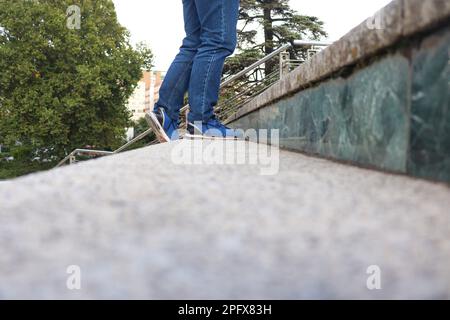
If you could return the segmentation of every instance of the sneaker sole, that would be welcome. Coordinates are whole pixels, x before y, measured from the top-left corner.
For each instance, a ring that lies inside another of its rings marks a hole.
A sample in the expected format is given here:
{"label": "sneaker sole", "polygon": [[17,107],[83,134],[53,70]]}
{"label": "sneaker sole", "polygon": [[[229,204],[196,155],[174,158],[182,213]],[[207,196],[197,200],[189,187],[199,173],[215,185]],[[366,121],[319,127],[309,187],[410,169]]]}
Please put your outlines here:
{"label": "sneaker sole", "polygon": [[160,143],[165,143],[170,141],[170,139],[167,135],[156,117],[156,116],[152,111],[148,113],[146,113],[145,117],[147,121],[148,124],[155,134]]}

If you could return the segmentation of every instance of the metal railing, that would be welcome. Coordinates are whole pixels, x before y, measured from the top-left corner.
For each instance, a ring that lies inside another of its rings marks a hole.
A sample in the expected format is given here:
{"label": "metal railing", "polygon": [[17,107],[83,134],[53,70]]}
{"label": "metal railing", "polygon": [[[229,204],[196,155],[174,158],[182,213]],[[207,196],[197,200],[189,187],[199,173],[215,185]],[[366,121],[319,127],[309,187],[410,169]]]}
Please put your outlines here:
{"label": "metal railing", "polygon": [[[283,77],[315,54],[331,44],[330,42],[296,40],[291,43],[282,46],[243,70],[225,79],[220,86],[220,98],[215,108],[215,112],[219,119],[224,121],[239,110],[244,105],[248,102],[267,89]],[[291,59],[290,50],[293,48],[301,48],[305,50],[304,57],[299,59]],[[182,118],[182,126],[186,124],[187,115],[189,110],[189,105],[185,105],[181,110]]]}
{"label": "metal railing", "polygon": [[81,155],[103,156],[112,154],[115,152],[86,149],[76,149],[73,151],[62,160],[60,161],[56,167],[60,167],[68,161],[69,161],[69,164],[73,164],[77,162],[76,157],[76,156]]}
{"label": "metal railing", "polygon": [[[219,102],[215,108],[215,112],[219,119],[223,121],[236,112],[244,105],[271,86],[310,57],[331,44],[327,42],[295,40],[291,43],[282,46],[243,70],[235,74],[224,79],[220,86],[221,92]],[[114,151],[104,151],[84,149],[77,149],[72,152],[57,165],[57,167],[61,166],[68,161],[71,164],[76,162],[76,156],[89,154],[95,156],[103,156],[116,154],[125,150],[132,145],[151,134],[152,130],[148,129]],[[291,59],[290,50],[295,47],[298,48],[303,48],[306,50],[304,58],[299,59]],[[182,116],[182,127],[186,125],[187,116],[189,109],[189,105],[185,105],[180,112]],[[156,139],[150,143],[150,145],[156,143]]]}
{"label": "metal railing", "polygon": [[[59,167],[63,165],[67,162],[69,162],[69,164],[73,164],[77,162],[76,157],[80,155],[91,156],[98,157],[111,155],[119,153],[125,150],[132,145],[137,142],[148,136],[148,135],[152,133],[152,129],[148,129],[117,149],[113,151],[107,151],[88,149],[76,149],[73,151],[62,160],[58,163],[56,167]],[[158,140],[154,140],[147,145],[149,146],[155,144]]]}

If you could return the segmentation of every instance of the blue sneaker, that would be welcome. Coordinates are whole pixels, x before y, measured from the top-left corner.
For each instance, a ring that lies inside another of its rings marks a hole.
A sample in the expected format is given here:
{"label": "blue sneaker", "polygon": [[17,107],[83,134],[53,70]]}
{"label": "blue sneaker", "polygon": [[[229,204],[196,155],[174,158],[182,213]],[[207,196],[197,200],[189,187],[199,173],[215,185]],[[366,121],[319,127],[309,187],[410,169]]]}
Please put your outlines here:
{"label": "blue sneaker", "polygon": [[179,139],[178,126],[178,122],[170,118],[167,114],[163,108],[158,108],[157,110],[151,111],[145,115],[148,124],[155,134],[157,138],[161,143],[168,142],[172,140],[176,140]]}
{"label": "blue sneaker", "polygon": [[224,125],[218,120],[214,117],[207,122],[200,122],[188,123],[187,129],[186,138],[216,138],[233,140],[238,139],[243,139],[243,134],[242,130],[237,130],[229,128]]}

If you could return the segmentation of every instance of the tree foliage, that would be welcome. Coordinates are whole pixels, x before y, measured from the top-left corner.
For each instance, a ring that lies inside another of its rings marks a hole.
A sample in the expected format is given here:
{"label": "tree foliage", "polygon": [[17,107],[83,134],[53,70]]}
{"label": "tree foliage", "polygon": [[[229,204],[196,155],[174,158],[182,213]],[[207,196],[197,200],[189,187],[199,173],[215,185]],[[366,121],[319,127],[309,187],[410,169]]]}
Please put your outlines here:
{"label": "tree foliage", "polygon": [[[128,31],[118,23],[113,1],[106,0],[0,0],[0,143],[27,150],[26,158],[41,156],[59,158],[76,148],[88,145],[107,150],[115,148],[123,142],[125,135],[125,128],[131,126],[130,117],[126,104],[142,74],[142,68],[147,69],[151,67],[152,56],[150,50],[144,46],[134,49],[130,44]],[[80,28],[69,28],[67,22],[67,8],[71,5],[78,5],[81,9]]]}
{"label": "tree foliage", "polygon": [[[316,17],[299,14],[289,6],[289,0],[241,0],[240,13],[239,11],[240,28],[238,31],[238,53],[227,61],[225,69],[225,73],[233,74],[274,51],[277,48],[284,44],[290,43],[294,40],[308,39],[311,40],[317,40],[326,35],[323,22]],[[290,52],[295,57],[297,52]]]}

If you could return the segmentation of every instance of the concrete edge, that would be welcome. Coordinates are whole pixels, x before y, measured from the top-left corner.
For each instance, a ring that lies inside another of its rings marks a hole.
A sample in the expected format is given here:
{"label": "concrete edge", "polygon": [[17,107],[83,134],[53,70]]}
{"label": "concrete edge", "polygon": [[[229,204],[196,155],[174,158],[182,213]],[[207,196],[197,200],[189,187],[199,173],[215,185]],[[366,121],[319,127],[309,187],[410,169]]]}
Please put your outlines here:
{"label": "concrete edge", "polygon": [[394,0],[330,46],[310,59],[245,105],[234,115],[228,118],[225,122],[230,123],[285,96],[292,94],[311,84],[329,76],[345,67],[353,65],[362,60],[374,55],[382,50],[392,46],[405,37],[425,31],[438,25],[450,17],[450,1],[446,0]]}

